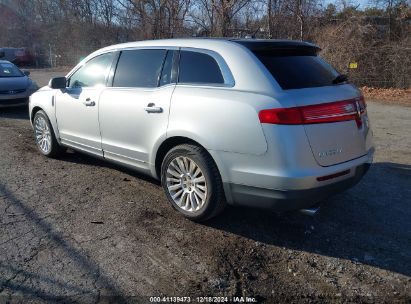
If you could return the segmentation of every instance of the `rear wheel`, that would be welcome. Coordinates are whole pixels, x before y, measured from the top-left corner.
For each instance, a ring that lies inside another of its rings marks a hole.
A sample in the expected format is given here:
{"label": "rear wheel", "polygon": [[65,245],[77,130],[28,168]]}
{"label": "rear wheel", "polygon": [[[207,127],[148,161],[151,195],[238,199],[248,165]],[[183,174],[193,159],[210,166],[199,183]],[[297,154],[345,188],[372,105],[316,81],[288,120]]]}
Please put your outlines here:
{"label": "rear wheel", "polygon": [[57,157],[63,150],[57,141],[56,137],[55,137],[53,129],[49,120],[47,116],[44,111],[41,110],[36,113],[34,117],[33,122],[35,137],[36,144],[40,153],[48,157]]}
{"label": "rear wheel", "polygon": [[168,199],[174,208],[188,218],[197,221],[204,221],[216,215],[223,210],[225,203],[224,195],[221,178],[216,165],[210,155],[202,148],[194,145],[184,144],[175,147],[168,152],[163,161],[161,172],[161,178],[162,184]]}

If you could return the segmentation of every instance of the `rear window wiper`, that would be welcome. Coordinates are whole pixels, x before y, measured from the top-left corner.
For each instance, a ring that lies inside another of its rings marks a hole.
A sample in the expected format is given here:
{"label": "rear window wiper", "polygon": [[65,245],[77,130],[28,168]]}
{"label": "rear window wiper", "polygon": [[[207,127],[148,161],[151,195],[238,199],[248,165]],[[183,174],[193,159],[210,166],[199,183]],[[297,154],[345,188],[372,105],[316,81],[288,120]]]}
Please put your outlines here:
{"label": "rear window wiper", "polygon": [[342,83],[348,81],[348,76],[344,74],[341,74],[337,76],[332,82],[333,84],[337,84]]}

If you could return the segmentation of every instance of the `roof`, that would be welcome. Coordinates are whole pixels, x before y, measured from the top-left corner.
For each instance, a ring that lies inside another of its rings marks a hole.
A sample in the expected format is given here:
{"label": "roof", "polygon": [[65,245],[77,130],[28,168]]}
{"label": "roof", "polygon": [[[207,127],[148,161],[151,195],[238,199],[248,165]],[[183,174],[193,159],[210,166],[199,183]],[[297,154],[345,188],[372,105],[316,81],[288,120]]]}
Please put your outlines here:
{"label": "roof", "polygon": [[252,52],[256,50],[270,51],[275,48],[275,53],[281,55],[283,50],[286,54],[293,53],[314,54],[320,49],[312,44],[305,42],[289,40],[270,40],[248,39],[218,38],[183,38],[181,39],[169,39],[147,40],[126,43],[109,46],[96,51],[85,58],[66,75],[69,76],[80,66],[92,58],[101,54],[114,51],[136,48],[190,48],[203,49],[214,52],[223,59],[224,63],[228,66],[232,75],[235,80],[235,86],[246,91],[253,91],[264,92],[265,95],[275,94],[272,83],[272,77],[268,71],[261,73],[262,63],[256,58]]}
{"label": "roof", "polygon": [[167,39],[145,40],[114,45],[104,48],[103,50],[110,50],[123,48],[144,47],[148,46],[183,47],[213,48],[239,44],[252,50],[266,49],[288,49],[305,48],[303,49],[321,50],[318,46],[308,42],[292,40],[260,39],[247,39],[225,38],[215,38],[197,37],[195,38],[179,38]]}
{"label": "roof", "polygon": [[215,38],[173,38],[171,39],[163,39],[145,40],[130,42],[109,46],[103,49],[117,49],[139,47],[155,47],[159,46],[166,47],[204,47],[207,45],[211,46],[220,45],[229,45],[233,43],[229,39]]}

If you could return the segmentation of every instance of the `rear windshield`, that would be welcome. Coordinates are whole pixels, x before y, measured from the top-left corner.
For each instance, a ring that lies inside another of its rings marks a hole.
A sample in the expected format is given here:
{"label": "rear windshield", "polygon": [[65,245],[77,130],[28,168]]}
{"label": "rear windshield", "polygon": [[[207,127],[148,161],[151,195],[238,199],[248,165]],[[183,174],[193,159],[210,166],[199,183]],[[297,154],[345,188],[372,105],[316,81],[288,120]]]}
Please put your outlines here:
{"label": "rear windshield", "polygon": [[0,77],[21,77],[25,75],[14,65],[10,63],[0,63]]}
{"label": "rear windshield", "polygon": [[298,89],[314,87],[328,86],[333,85],[333,81],[339,74],[337,71],[321,58],[315,55],[283,55],[285,54],[277,55],[264,52],[255,52],[256,55],[284,90],[293,89]]}

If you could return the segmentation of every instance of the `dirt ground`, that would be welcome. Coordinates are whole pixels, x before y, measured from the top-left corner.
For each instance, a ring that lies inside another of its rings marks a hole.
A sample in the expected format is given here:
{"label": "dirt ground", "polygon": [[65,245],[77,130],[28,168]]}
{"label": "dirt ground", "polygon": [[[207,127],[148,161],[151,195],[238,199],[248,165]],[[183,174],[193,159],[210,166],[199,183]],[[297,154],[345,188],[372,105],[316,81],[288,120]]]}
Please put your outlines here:
{"label": "dirt ground", "polygon": [[0,303],[10,302],[148,302],[150,296],[190,296],[192,302],[198,302],[196,297],[221,296],[252,296],[259,302],[300,302],[305,303],[322,302],[410,303],[411,299],[411,114],[411,108],[370,103],[368,109],[375,137],[376,149],[375,162],[369,172],[357,186],[328,200],[315,218],[296,213],[278,214],[260,210],[228,208],[221,216],[203,224],[196,224],[181,217],[170,207],[158,182],[134,172],[73,152],[67,153],[58,160],[44,158],[36,150],[31,129],[25,109],[0,110]]}

